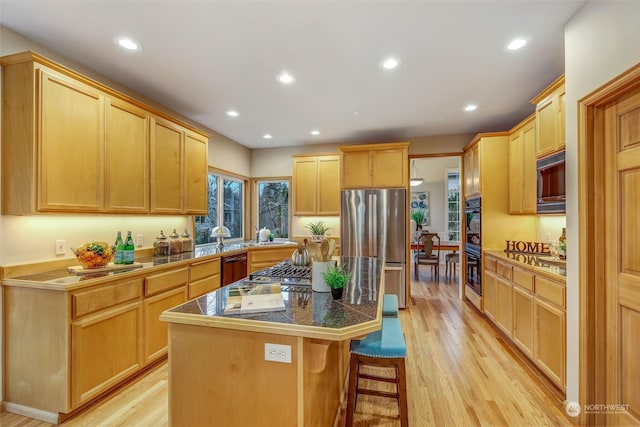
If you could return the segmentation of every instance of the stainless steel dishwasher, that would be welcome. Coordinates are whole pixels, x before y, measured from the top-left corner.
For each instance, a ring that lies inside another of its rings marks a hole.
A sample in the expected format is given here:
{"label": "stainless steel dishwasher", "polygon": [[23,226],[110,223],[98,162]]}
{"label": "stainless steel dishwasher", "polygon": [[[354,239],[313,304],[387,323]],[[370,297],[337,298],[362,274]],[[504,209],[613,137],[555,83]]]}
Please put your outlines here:
{"label": "stainless steel dishwasher", "polygon": [[222,257],[222,287],[247,277],[247,252],[240,253]]}

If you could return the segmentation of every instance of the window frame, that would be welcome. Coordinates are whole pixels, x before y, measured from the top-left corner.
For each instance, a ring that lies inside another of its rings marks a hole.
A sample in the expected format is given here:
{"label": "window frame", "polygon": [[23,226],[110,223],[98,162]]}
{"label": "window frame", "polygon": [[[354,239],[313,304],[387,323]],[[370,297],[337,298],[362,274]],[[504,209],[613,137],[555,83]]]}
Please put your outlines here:
{"label": "window frame", "polygon": [[[258,187],[259,183],[268,182],[280,182],[287,181],[289,190],[288,205],[288,214],[287,225],[289,233],[289,237],[287,239],[291,240],[292,226],[292,215],[293,217],[292,208],[292,176],[269,176],[267,177],[259,177],[251,178],[251,225],[250,230],[255,230],[258,225],[259,207],[258,200],[259,194]],[[251,239],[255,239],[255,236],[251,236]]]}
{"label": "window frame", "polygon": [[449,183],[449,176],[453,174],[458,174],[457,203],[458,207],[457,211],[458,219],[457,223],[458,225],[457,230],[458,238],[457,242],[461,241],[462,233],[461,225],[462,211],[461,201],[462,196],[461,187],[461,173],[460,168],[445,168],[444,174],[445,176],[444,183],[445,181],[445,204],[446,208],[445,221],[445,231],[448,241],[456,242],[449,239],[450,235],[449,225],[455,221],[449,221],[449,214],[455,212],[449,209],[449,196],[450,192]]}
{"label": "window frame", "polygon": [[[243,192],[241,200],[242,229],[240,237],[226,238],[224,240],[225,242],[236,243],[246,240],[248,219],[250,218],[250,213],[248,208],[247,210],[249,193],[249,184],[250,179],[244,176],[220,169],[209,167],[207,173],[207,180],[210,175],[214,175],[218,177],[218,182],[217,189],[218,195],[217,199],[218,203],[216,215],[217,214],[216,225],[224,225],[224,181],[225,179],[240,183]],[[198,215],[193,217],[194,241],[197,233],[196,225],[197,221],[197,217],[208,217],[208,215]],[[201,246],[215,244],[215,241],[204,243],[199,243],[195,246]],[[207,185],[207,193],[208,191],[208,183]],[[208,213],[208,205],[207,210]]]}

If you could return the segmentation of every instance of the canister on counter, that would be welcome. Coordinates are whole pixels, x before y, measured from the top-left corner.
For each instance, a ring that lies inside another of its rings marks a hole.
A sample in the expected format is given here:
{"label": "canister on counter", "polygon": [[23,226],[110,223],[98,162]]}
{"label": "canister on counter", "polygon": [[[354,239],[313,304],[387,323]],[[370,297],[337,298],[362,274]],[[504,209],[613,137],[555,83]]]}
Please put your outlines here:
{"label": "canister on counter", "polygon": [[182,241],[180,237],[176,231],[176,229],[173,229],[173,232],[170,234],[169,239],[169,255],[179,254],[182,253]]}
{"label": "canister on counter", "polygon": [[185,227],[185,231],[181,234],[182,246],[182,252],[191,252],[193,249],[193,239]]}
{"label": "canister on counter", "polygon": [[153,245],[153,256],[169,256],[169,242],[164,234],[162,230],[161,230],[159,235],[156,238]]}

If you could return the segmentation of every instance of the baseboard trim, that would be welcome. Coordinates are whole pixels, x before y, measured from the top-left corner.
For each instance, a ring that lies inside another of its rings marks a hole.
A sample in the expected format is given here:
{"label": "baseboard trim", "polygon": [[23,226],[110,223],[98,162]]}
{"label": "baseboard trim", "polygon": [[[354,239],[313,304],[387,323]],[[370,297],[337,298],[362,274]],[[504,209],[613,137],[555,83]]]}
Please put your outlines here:
{"label": "baseboard trim", "polygon": [[57,413],[53,413],[30,407],[14,403],[8,402],[4,402],[4,409],[8,412],[32,418],[53,424],[58,424],[59,420],[59,416]]}

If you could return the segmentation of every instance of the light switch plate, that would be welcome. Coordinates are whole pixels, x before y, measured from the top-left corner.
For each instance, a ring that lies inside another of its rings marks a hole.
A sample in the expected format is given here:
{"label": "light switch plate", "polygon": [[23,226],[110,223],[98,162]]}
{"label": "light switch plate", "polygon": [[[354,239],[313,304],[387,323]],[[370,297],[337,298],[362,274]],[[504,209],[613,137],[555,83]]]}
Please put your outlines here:
{"label": "light switch plate", "polygon": [[285,345],[265,343],[265,360],[283,363],[292,363],[291,356],[291,345]]}
{"label": "light switch plate", "polygon": [[56,240],[55,243],[55,254],[58,255],[64,255],[66,252],[66,240]]}

